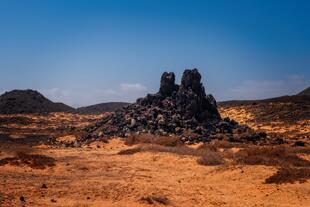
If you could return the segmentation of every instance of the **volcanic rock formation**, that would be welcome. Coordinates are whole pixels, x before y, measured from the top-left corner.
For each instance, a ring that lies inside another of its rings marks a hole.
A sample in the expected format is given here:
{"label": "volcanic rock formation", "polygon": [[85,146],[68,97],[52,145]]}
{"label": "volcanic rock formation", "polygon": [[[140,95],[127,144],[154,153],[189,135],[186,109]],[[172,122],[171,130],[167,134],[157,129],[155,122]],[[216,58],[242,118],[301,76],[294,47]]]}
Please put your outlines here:
{"label": "volcanic rock formation", "polygon": [[261,137],[248,127],[238,125],[238,123],[228,118],[222,119],[217,109],[216,101],[212,95],[206,95],[205,90],[201,82],[201,76],[197,69],[190,70],[188,69],[184,71],[180,85],[175,84],[175,73],[162,73],[159,92],[155,94],[149,94],[143,98],[139,98],[135,103],[128,106],[99,121],[94,125],[86,128],[87,134],[83,139],[97,139],[103,137],[109,137],[114,136],[125,137],[132,133],[149,133],[161,135],[167,135],[172,134],[179,135],[185,141],[207,141],[213,138],[226,139],[233,140],[237,138],[233,134],[239,133],[238,139],[245,139],[255,141]]}

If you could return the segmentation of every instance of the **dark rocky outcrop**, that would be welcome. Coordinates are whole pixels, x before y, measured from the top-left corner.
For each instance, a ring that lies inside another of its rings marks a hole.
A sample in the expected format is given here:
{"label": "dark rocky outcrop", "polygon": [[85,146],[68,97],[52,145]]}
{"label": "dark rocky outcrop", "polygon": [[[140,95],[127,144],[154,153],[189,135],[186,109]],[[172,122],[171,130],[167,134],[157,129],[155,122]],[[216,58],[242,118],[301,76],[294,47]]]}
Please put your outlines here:
{"label": "dark rocky outcrop", "polygon": [[127,106],[131,104],[130,103],[122,102],[106,102],[108,103],[103,103],[89,106],[77,108],[77,113],[82,114],[99,114],[107,112],[113,112],[117,110]]}
{"label": "dark rocky outcrop", "polygon": [[173,73],[164,72],[161,77],[161,80],[159,92],[163,97],[167,97],[172,95],[172,93],[176,91],[178,88],[178,87],[175,83],[175,74]]}
{"label": "dark rocky outcrop", "polygon": [[95,124],[86,128],[86,134],[81,140],[97,139],[114,136],[125,137],[132,133],[149,133],[161,135],[167,135],[172,134],[180,136],[184,142],[207,141],[214,139],[226,139],[230,141],[238,141],[245,140],[253,142],[263,138],[248,127],[239,125],[238,123],[228,118],[222,119],[217,109],[216,101],[212,95],[206,95],[205,90],[201,82],[201,76],[197,69],[185,70],[182,78],[181,85],[175,84],[175,77],[174,73],[163,73],[161,80],[159,92],[155,94],[148,94],[145,98],[140,98],[134,103],[126,107],[99,121]]}
{"label": "dark rocky outcrop", "polygon": [[310,87],[309,87],[305,89],[296,95],[300,96],[310,96]]}
{"label": "dark rocky outcrop", "polygon": [[46,98],[38,92],[33,90],[12,90],[14,91],[7,92],[0,96],[0,114],[9,114],[32,113],[39,113],[60,112],[74,112],[75,109],[62,103],[55,103]]}

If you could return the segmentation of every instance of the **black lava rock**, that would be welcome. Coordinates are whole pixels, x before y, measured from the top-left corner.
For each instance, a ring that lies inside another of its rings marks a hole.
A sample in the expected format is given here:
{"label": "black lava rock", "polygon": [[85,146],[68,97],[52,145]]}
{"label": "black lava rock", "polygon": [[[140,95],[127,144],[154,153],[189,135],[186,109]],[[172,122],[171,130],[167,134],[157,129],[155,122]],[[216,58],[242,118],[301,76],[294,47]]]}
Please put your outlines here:
{"label": "black lava rock", "polygon": [[166,72],[162,74],[159,92],[154,94],[149,94],[143,98],[139,98],[136,102],[121,109],[85,129],[86,135],[80,140],[99,139],[103,137],[108,138],[112,136],[125,137],[132,133],[150,133],[160,135],[168,135],[170,134],[179,135],[183,141],[191,143],[201,141],[207,142],[216,137],[220,137],[220,139],[234,140],[238,139],[231,134],[242,134],[243,140],[256,142],[261,137],[255,134],[249,127],[239,125],[237,122],[228,118],[222,119],[217,109],[216,99],[211,94],[207,96],[201,80],[201,76],[197,69],[190,70],[188,69],[184,71],[180,87],[175,82],[175,74]]}

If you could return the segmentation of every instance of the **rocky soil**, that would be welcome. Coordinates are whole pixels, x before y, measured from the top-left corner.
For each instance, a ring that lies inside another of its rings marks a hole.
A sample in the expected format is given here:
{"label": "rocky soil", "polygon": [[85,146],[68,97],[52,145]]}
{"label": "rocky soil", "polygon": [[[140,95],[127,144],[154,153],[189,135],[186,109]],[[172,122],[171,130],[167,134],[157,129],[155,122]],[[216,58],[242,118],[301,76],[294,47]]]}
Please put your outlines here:
{"label": "rocky soil", "polygon": [[261,130],[267,132],[269,136],[281,137],[288,142],[293,143],[301,144],[301,142],[310,144],[310,97],[290,96],[258,101],[235,101],[220,103],[219,106],[219,110],[222,115],[230,117],[242,124],[246,124],[256,130]]}
{"label": "rocky soil", "polygon": [[[206,144],[185,145],[169,136],[163,137],[138,135],[133,139],[110,138],[106,142],[96,141],[79,145],[74,144],[83,128],[94,123],[105,115],[83,115],[64,113],[54,113],[42,115],[0,115],[0,207],[23,206],[70,206],[120,206],[127,207],[168,206],[199,206],[203,207],[228,206],[236,207],[241,206],[281,207],[288,206],[309,206],[310,180],[309,168],[310,154],[309,146],[302,147],[285,144],[274,146],[260,146],[243,143],[212,140]],[[226,113],[242,123],[250,113],[244,108],[233,108],[233,113]],[[303,133],[302,126],[290,130],[297,135]],[[275,124],[277,130],[287,130],[287,125]],[[252,120],[249,125],[254,128],[258,128],[261,124]],[[218,107],[221,114],[225,114],[222,107]],[[264,126],[272,127],[266,122]],[[258,112],[257,117],[263,114]],[[298,122],[292,127],[298,126]],[[51,138],[53,142],[47,141]]]}
{"label": "rocky soil", "polygon": [[[282,176],[282,170],[278,171],[277,167],[263,164],[224,164],[208,166],[197,163],[197,157],[192,155],[172,153],[178,148],[170,148],[165,152],[147,151],[129,155],[121,155],[120,151],[132,149],[132,147],[124,145],[123,141],[119,139],[110,139],[108,143],[96,142],[77,148],[57,148],[46,145],[41,145],[28,149],[26,158],[19,158],[20,154],[14,155],[19,150],[15,144],[5,148],[0,145],[0,160],[18,160],[19,164],[11,163],[0,166],[0,206],[4,207],[19,206],[30,206],[34,207],[41,206],[73,207],[80,206],[136,207],[159,206],[200,207],[230,206],[234,207],[245,206],[277,207],[292,206],[310,206],[309,195],[310,189],[309,180],[309,171],[303,171],[295,175],[296,170],[288,171]],[[36,159],[53,160],[52,164],[27,164],[23,160],[28,161],[31,155],[31,160]],[[234,148],[224,150],[222,154],[234,152]]]}
{"label": "rocky soil", "polygon": [[56,112],[58,113],[40,114],[32,114],[0,115],[0,145],[4,146],[8,146],[18,144],[22,145],[35,146],[41,144],[46,144],[58,146],[64,145],[69,146],[73,146],[75,141],[76,141],[76,137],[80,137],[83,133],[83,128],[95,122],[99,119],[105,116],[105,114],[97,115],[84,115],[68,113],[64,113]]}

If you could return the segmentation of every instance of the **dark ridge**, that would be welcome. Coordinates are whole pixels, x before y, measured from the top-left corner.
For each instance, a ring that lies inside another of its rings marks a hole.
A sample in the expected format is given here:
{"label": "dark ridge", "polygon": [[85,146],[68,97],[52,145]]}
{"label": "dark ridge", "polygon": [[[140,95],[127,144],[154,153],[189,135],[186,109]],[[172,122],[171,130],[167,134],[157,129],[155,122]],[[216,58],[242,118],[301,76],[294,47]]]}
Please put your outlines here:
{"label": "dark ridge", "polygon": [[273,102],[290,103],[301,103],[305,102],[308,103],[310,102],[310,87],[307,88],[296,95],[288,96],[283,96],[272,98],[257,100],[231,100],[219,102],[218,103],[219,106],[236,105],[244,105],[260,103],[269,103]]}
{"label": "dark ridge", "polygon": [[51,101],[38,92],[33,90],[13,90],[9,92],[6,92],[0,96],[0,114],[10,114],[39,113],[62,112],[75,112],[75,109],[62,103],[55,103]]}
{"label": "dark ridge", "polygon": [[240,100],[220,102],[218,105],[223,109],[233,107],[244,107],[252,113],[256,115],[255,120],[256,123],[260,122],[264,123],[273,122],[280,122],[288,124],[293,124],[303,120],[310,120],[310,96],[303,96],[295,95],[293,96],[285,96],[274,98],[262,100]]}
{"label": "dark ridge", "polygon": [[258,100],[233,100],[218,102],[218,106],[239,105],[248,105],[262,103],[270,103],[274,102],[289,103],[310,103],[310,96],[300,95],[295,95],[291,96],[284,96],[266,99]]}
{"label": "dark ridge", "polygon": [[103,103],[89,106],[77,108],[77,113],[84,114],[98,114],[106,112],[113,112],[117,110],[127,106],[131,104],[130,103],[122,102],[106,102],[108,103]]}
{"label": "dark ridge", "polygon": [[299,96],[310,96],[310,87],[307,88],[296,95]]}

